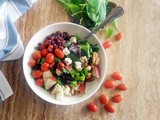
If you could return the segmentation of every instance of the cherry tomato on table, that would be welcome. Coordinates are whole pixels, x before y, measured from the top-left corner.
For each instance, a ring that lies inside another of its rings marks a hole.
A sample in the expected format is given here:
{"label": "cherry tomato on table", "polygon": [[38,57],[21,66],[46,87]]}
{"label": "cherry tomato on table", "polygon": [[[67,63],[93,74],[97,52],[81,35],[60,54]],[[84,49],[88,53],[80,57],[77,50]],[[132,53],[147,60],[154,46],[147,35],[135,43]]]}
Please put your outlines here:
{"label": "cherry tomato on table", "polygon": [[105,104],[109,104],[109,98],[104,94],[103,93],[100,97],[100,101],[101,103],[107,105]]}
{"label": "cherry tomato on table", "polygon": [[38,60],[38,59],[42,58],[41,51],[37,50],[34,52],[33,52],[32,56],[34,60]]}
{"label": "cherry tomato on table", "polygon": [[112,46],[112,42],[108,41],[107,41],[103,43],[103,47],[106,49],[111,47]]}
{"label": "cherry tomato on table", "polygon": [[115,72],[112,74],[112,78],[113,78],[117,80],[122,80],[123,77],[121,73],[119,72]]}
{"label": "cherry tomato on table", "polygon": [[92,102],[93,103],[89,103],[88,106],[89,110],[93,112],[96,112],[98,109],[96,104]]}
{"label": "cherry tomato on table", "polygon": [[49,70],[49,64],[46,62],[45,62],[41,65],[41,69],[43,72]]}
{"label": "cherry tomato on table", "polygon": [[116,40],[118,41],[122,40],[123,36],[122,32],[121,32],[117,33],[117,35],[115,37]]}
{"label": "cherry tomato on table", "polygon": [[126,85],[127,84],[122,84],[124,83],[120,84],[115,88],[119,90],[124,91],[128,89]]}
{"label": "cherry tomato on table", "polygon": [[48,53],[46,57],[46,62],[49,63],[49,64],[53,62],[55,58],[53,54],[52,53]]}
{"label": "cherry tomato on table", "polygon": [[115,111],[115,107],[113,105],[109,104],[108,104],[104,106],[105,110],[111,113],[114,113]]}
{"label": "cherry tomato on table", "polygon": [[56,56],[61,59],[64,58],[64,54],[62,50],[58,48],[56,48],[55,51]]}
{"label": "cherry tomato on table", "polygon": [[105,81],[104,84],[105,88],[111,89],[112,88],[115,86],[115,81],[113,80],[107,80],[109,81]]}
{"label": "cherry tomato on table", "polygon": [[42,75],[43,74],[41,70],[35,70],[32,72],[32,76],[35,78],[40,78]]}
{"label": "cherry tomato on table", "polygon": [[43,86],[44,84],[44,80],[41,78],[37,78],[39,79],[35,79],[37,80],[35,81],[38,86]]}
{"label": "cherry tomato on table", "polygon": [[34,67],[36,65],[36,61],[32,59],[30,59],[28,63],[30,67]]}
{"label": "cherry tomato on table", "polygon": [[113,98],[112,96],[112,101],[116,103],[117,103],[121,102],[123,98],[121,94],[119,94],[115,95]]}

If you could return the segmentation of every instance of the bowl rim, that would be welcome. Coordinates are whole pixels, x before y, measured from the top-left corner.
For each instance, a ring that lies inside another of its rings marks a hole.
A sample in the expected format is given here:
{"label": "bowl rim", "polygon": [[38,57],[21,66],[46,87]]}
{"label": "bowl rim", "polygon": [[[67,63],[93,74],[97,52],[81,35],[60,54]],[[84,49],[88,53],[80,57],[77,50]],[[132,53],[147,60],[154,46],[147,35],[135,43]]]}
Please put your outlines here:
{"label": "bowl rim", "polygon": [[108,62],[106,53],[104,48],[101,42],[98,37],[94,34],[91,36],[94,36],[98,43],[101,46],[102,50],[103,54],[104,52],[104,58],[102,58],[106,61],[106,65],[103,67],[105,67],[104,70],[104,75],[100,77],[102,77],[103,78],[99,78],[102,79],[98,86],[95,90],[95,91],[91,93],[91,94],[87,96],[83,99],[81,99],[75,102],[67,104],[67,103],[64,104],[63,102],[61,103],[55,103],[48,100],[43,97],[37,93],[36,92],[32,86],[30,84],[28,79],[27,81],[27,74],[25,72],[25,63],[29,63],[28,62],[24,62],[25,58],[25,55],[27,51],[26,49],[28,48],[28,44],[33,40],[33,38],[43,30],[48,29],[50,27],[58,25],[72,25],[77,27],[81,27],[81,28],[86,30],[88,32],[92,32],[89,29],[81,25],[75,23],[67,22],[58,22],[56,23],[55,23],[45,26],[36,32],[30,39],[25,48],[25,49],[22,62],[23,62],[23,71],[25,79],[27,82],[27,83],[34,93],[35,94],[43,100],[52,104],[59,105],[66,105],[64,106],[68,105],[72,105],[80,103],[86,100],[96,93],[100,87],[101,87],[106,75],[107,71],[107,62]]}

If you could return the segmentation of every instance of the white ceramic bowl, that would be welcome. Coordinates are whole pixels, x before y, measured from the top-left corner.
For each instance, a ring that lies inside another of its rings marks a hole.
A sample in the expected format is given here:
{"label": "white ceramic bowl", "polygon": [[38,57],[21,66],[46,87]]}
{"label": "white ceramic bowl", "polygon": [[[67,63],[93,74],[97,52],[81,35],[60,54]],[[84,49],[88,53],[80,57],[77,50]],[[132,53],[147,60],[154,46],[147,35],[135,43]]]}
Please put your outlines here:
{"label": "white ceramic bowl", "polygon": [[81,37],[82,38],[87,35],[90,31],[84,27],[73,23],[66,22],[62,22],[60,23],[56,23],[45,27],[35,34],[29,42],[25,50],[24,56],[23,59],[23,69],[26,80],[29,85],[34,92],[40,97],[46,101],[50,102],[51,103],[61,105],[70,105],[79,103],[87,99],[93,95],[100,87],[104,79],[106,74],[107,64],[107,60],[106,56],[105,51],[99,40],[96,36],[97,35],[92,35],[88,41],[91,43],[95,44],[99,44],[98,45],[100,49],[98,53],[101,60],[99,65],[101,73],[101,78],[93,81],[86,84],[86,93],[83,95],[79,95],[68,97],[66,95],[62,101],[58,101],[50,95],[50,93],[42,88],[36,85],[34,80],[31,75],[31,69],[28,65],[28,61],[29,61],[34,50],[34,47],[38,45],[38,43],[43,41],[45,37],[49,35],[54,32],[59,31],[63,32],[64,31],[68,32],[71,35],[77,35]]}

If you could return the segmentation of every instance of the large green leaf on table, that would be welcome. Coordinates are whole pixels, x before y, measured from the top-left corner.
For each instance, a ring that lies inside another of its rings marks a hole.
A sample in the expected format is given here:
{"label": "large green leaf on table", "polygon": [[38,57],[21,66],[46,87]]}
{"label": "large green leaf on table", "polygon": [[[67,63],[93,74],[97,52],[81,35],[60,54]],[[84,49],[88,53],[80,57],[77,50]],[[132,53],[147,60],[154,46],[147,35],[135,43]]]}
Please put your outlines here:
{"label": "large green leaf on table", "polygon": [[87,6],[86,7],[87,13],[90,19],[98,24],[102,22],[106,17],[106,4],[105,0],[89,0]]}

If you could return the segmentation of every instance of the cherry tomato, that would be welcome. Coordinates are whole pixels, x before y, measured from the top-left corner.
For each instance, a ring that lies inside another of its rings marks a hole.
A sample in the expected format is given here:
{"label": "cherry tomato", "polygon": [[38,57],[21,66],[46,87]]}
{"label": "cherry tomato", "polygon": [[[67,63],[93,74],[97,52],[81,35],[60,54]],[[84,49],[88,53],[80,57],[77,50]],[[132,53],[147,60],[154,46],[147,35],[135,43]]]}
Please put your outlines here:
{"label": "cherry tomato", "polygon": [[100,101],[101,103],[107,105],[105,104],[109,104],[109,98],[104,94],[103,93],[100,97]]}
{"label": "cherry tomato", "polygon": [[48,48],[52,50],[53,50],[54,46],[53,45],[49,45]]}
{"label": "cherry tomato", "polygon": [[93,103],[89,103],[88,106],[89,110],[93,112],[96,112],[98,109],[96,104],[92,102]]}
{"label": "cherry tomato", "polygon": [[43,86],[44,84],[44,80],[41,78],[37,78],[39,79],[35,79],[37,80],[35,81],[38,86]]}
{"label": "cherry tomato", "polygon": [[113,105],[109,104],[108,104],[104,106],[105,110],[111,113],[114,113],[115,111],[115,107]]}
{"label": "cherry tomato", "polygon": [[50,68],[53,68],[55,64],[55,62],[53,62],[50,64]]}
{"label": "cherry tomato", "polygon": [[115,72],[112,74],[112,78],[116,79],[117,80],[122,80],[123,77],[121,73],[117,72]]}
{"label": "cherry tomato", "polygon": [[58,68],[61,72],[64,67],[65,69],[65,64],[63,62],[59,62],[57,65],[57,70]]}
{"label": "cherry tomato", "polygon": [[86,83],[84,81],[84,83],[80,85],[78,89],[81,94],[84,94],[85,92],[86,87]]}
{"label": "cherry tomato", "polygon": [[42,72],[49,70],[49,64],[46,62],[44,62],[41,66],[41,71],[44,71]]}
{"label": "cherry tomato", "polygon": [[32,59],[30,59],[28,63],[30,67],[34,67],[36,65],[36,61]]}
{"label": "cherry tomato", "polygon": [[42,56],[46,56],[48,53],[47,49],[43,49],[41,52]]}
{"label": "cherry tomato", "polygon": [[121,102],[123,98],[121,94],[117,94],[119,95],[114,95],[116,96],[112,97],[112,101],[116,103],[117,103]]}
{"label": "cherry tomato", "polygon": [[118,41],[122,40],[123,36],[124,35],[120,32],[118,33],[117,34],[115,37],[116,40]]}
{"label": "cherry tomato", "polygon": [[108,41],[107,41],[103,43],[103,47],[106,49],[111,47],[112,46],[112,42]]}
{"label": "cherry tomato", "polygon": [[64,58],[64,54],[62,50],[58,48],[56,48],[55,51],[56,56],[61,59]]}
{"label": "cherry tomato", "polygon": [[50,78],[55,82],[57,82],[57,79],[54,77]]}
{"label": "cherry tomato", "polygon": [[32,76],[35,78],[40,78],[42,75],[43,74],[42,71],[38,70],[34,70],[32,73]]}
{"label": "cherry tomato", "polygon": [[72,68],[72,66],[67,65],[64,67],[68,70],[71,70]]}
{"label": "cherry tomato", "polygon": [[107,80],[109,81],[105,81],[104,85],[106,89],[107,88],[110,89],[114,87],[115,85],[115,84],[114,80]]}
{"label": "cherry tomato", "polygon": [[35,53],[34,51],[32,55],[34,60],[38,60],[38,59],[42,58],[41,52],[38,50],[35,51]]}
{"label": "cherry tomato", "polygon": [[53,54],[52,53],[48,53],[46,57],[46,62],[49,63],[49,64],[53,62],[55,58]]}
{"label": "cherry tomato", "polygon": [[127,89],[129,88],[125,85],[127,84],[120,84],[115,88],[122,91],[128,90]]}

